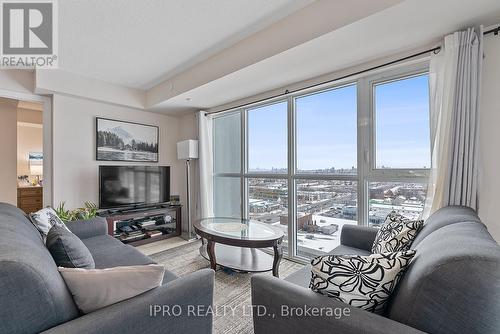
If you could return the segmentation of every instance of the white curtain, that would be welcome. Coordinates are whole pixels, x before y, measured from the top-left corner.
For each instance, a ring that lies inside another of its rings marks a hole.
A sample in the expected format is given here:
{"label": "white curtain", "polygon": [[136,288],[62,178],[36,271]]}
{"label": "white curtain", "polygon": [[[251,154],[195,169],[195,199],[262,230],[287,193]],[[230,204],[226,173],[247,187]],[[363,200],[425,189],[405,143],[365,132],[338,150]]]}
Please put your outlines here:
{"label": "white curtain", "polygon": [[205,111],[200,111],[198,114],[198,128],[199,132],[198,136],[199,140],[199,208],[197,218],[206,218],[214,216],[213,211],[213,159],[212,126],[212,118],[205,115]]}
{"label": "white curtain", "polygon": [[478,134],[479,100],[483,55],[483,32],[481,28],[471,28],[446,36],[442,50],[431,58],[430,67],[430,93],[432,166],[424,215],[426,217],[438,209],[448,205],[462,205],[477,209]]}

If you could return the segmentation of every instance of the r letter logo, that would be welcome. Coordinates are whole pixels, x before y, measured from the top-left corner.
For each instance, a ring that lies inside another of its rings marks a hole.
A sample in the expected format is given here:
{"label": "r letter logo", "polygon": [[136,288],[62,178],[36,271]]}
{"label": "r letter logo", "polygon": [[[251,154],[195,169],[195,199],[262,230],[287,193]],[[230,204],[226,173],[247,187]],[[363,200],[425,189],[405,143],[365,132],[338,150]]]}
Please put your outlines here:
{"label": "r letter logo", "polygon": [[17,1],[1,0],[2,34],[2,52],[1,67],[44,68],[54,68],[56,59],[57,43],[56,24],[55,19],[57,19],[55,7],[56,3],[50,0]]}

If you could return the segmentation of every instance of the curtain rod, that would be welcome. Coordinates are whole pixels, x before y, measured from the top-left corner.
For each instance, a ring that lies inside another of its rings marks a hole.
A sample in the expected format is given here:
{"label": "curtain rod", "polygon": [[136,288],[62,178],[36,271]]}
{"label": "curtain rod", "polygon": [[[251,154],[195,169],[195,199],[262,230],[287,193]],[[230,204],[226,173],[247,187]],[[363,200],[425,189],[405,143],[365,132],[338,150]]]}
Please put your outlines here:
{"label": "curtain rod", "polygon": [[[366,69],[355,72],[339,77],[293,90],[285,90],[285,92],[281,93],[268,97],[257,100],[232,107],[210,112],[206,112],[205,115],[209,115],[216,114],[232,110],[238,109],[243,107],[273,99],[295,93],[300,91],[307,90],[313,88],[345,79],[354,76],[392,65],[413,58],[432,52],[436,54],[441,50],[441,45],[433,48],[423,51],[398,59],[385,63]],[[500,31],[500,26],[497,27],[484,32],[483,31],[483,35],[487,35],[493,33],[496,37]]]}

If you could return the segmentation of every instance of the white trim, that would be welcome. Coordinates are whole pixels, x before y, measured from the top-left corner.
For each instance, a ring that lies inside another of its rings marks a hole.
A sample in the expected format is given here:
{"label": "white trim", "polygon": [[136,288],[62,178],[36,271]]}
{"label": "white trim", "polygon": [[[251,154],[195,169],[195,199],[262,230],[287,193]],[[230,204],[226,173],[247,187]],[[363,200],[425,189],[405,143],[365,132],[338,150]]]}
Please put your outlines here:
{"label": "white trim", "polygon": [[126,87],[79,75],[58,69],[35,70],[35,93],[40,94],[61,94],[83,98],[115,105],[133,108],[144,111],[147,111],[145,107],[146,99],[146,92],[142,90],[133,88]]}
{"label": "white trim", "polygon": [[17,122],[17,126],[25,127],[38,128],[43,128],[43,125],[38,123],[21,122]]}
{"label": "white trim", "polygon": [[[366,78],[366,90],[368,95],[363,97],[367,101],[369,101],[369,125],[370,129],[369,144],[369,156],[371,157],[368,168],[369,174],[374,175],[382,175],[387,174],[399,177],[428,177],[430,169],[428,168],[411,168],[389,169],[376,168],[376,113],[374,103],[375,99],[374,94],[374,87],[379,84],[383,84],[414,77],[427,73],[429,70],[429,64],[427,63],[418,63],[402,68],[392,70],[374,75]],[[430,146],[429,148],[429,157],[430,155]]]}
{"label": "white trim", "polygon": [[20,100],[32,102],[44,102],[44,97],[42,96],[33,94],[14,91],[4,89],[0,89],[0,97],[5,98],[17,100]]}

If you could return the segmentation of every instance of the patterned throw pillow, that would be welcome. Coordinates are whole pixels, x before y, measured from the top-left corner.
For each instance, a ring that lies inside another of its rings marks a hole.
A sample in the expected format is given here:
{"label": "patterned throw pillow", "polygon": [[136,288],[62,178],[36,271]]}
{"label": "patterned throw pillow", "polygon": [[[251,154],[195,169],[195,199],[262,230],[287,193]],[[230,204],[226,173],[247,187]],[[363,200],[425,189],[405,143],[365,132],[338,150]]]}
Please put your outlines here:
{"label": "patterned throw pillow", "polygon": [[62,226],[69,231],[67,227],[57,215],[54,209],[47,207],[29,215],[31,221],[40,233],[45,244],[48,233],[54,225]]}
{"label": "patterned throw pillow", "polygon": [[335,255],[321,256],[312,260],[312,274],[310,288],[314,291],[355,307],[379,314],[383,313],[387,301],[415,254],[414,249],[405,252],[374,254],[368,256],[350,255]]}
{"label": "patterned throw pillow", "polygon": [[372,253],[377,253],[396,252],[409,250],[411,245],[417,234],[423,226],[423,220],[409,220],[393,210],[387,217],[384,223],[377,233],[372,248]]}

